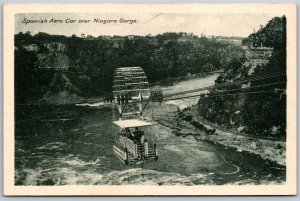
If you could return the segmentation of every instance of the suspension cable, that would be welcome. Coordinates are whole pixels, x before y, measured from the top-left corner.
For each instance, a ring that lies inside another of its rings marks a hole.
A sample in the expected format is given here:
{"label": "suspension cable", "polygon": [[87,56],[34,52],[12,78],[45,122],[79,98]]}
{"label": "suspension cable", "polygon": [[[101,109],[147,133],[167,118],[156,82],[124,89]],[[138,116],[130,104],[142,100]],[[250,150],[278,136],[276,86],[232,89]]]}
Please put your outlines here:
{"label": "suspension cable", "polygon": [[239,81],[232,83],[225,83],[217,85],[205,87],[195,89],[181,92],[176,93],[163,96],[166,97],[175,96],[187,93],[190,93],[202,91],[216,88],[229,86],[245,83],[252,81],[255,81],[276,77],[281,75],[276,75],[274,76],[269,76],[265,77],[265,76],[257,78],[248,79]]}
{"label": "suspension cable", "polygon": [[[209,98],[221,96],[228,96],[242,94],[251,94],[266,93],[272,92],[275,90],[269,90],[265,91],[260,91],[250,92],[238,93],[224,94],[209,96],[205,98]],[[172,98],[165,101],[175,100],[187,98],[190,98],[202,96],[204,94],[199,94],[201,95],[185,96],[186,97]],[[285,89],[281,89],[279,90],[283,90]]]}
{"label": "suspension cable", "polygon": [[[199,94],[195,96],[196,95],[192,95],[189,97],[194,97],[206,95],[216,94],[230,92],[235,91],[246,90],[251,89],[264,87],[271,86],[275,85],[286,84],[286,82],[278,82],[274,83],[260,85],[257,85],[245,88],[237,89],[226,90],[215,92],[208,94]],[[186,96],[184,97],[177,97],[177,99],[186,98],[190,96]],[[173,100],[175,99],[171,97],[171,99],[167,99],[164,101]]]}
{"label": "suspension cable", "polygon": [[286,75],[284,74],[278,74],[274,75],[274,73],[262,76],[260,76],[255,78],[251,78],[231,83],[225,83],[217,85],[205,87],[189,90],[181,92],[171,94],[163,96],[165,97],[163,98],[173,97],[171,96],[176,96],[184,94],[198,92],[211,89],[223,87],[236,85],[239,84],[246,83],[252,81],[264,80],[265,79],[277,77]]}

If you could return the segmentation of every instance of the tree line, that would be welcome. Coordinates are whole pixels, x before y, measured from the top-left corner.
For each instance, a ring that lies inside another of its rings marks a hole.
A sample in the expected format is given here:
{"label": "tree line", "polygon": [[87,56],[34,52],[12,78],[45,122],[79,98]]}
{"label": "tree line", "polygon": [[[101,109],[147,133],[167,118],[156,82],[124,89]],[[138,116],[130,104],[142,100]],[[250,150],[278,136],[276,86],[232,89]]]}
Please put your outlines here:
{"label": "tree line", "polygon": [[[286,93],[285,95],[286,84],[271,86],[271,84],[278,83],[286,83],[286,18],[283,16],[271,19],[266,26],[262,27],[255,33],[250,34],[249,37],[245,38],[242,43],[250,48],[267,47],[273,48],[273,52],[267,63],[259,63],[255,64],[256,60],[250,61],[243,55],[238,55],[229,61],[229,65],[221,75],[216,79],[216,84],[219,84],[254,78],[266,78],[247,83],[250,90],[242,90],[244,84],[231,85],[220,89],[211,90],[207,97],[200,98],[198,105],[198,110],[201,116],[212,122],[229,129],[237,130],[241,132],[257,136],[265,136],[279,138],[286,138]],[[268,75],[279,75],[277,76],[266,76]],[[228,95],[230,90],[232,95]],[[257,86],[263,86],[258,89]],[[217,92],[219,96],[215,96]]]}
{"label": "tree line", "polygon": [[[66,90],[84,97],[100,96],[105,92],[110,92],[112,89],[112,81],[115,69],[119,67],[138,66],[142,67],[146,74],[150,83],[157,82],[176,77],[191,74],[222,69],[229,64],[230,57],[235,57],[243,52],[242,47],[225,42],[221,42],[214,38],[208,38],[203,35],[201,37],[188,33],[174,33],[170,32],[153,36],[149,35],[145,36],[136,36],[132,37],[126,36],[103,36],[82,38],[74,35],[70,37],[58,35],[52,35],[45,33],[38,33],[34,35],[28,32],[24,33],[21,32],[15,35],[15,66],[16,100],[22,102],[43,97],[46,94],[56,93],[60,91]],[[40,70],[39,66],[58,66],[63,64],[68,64],[68,69],[62,72],[53,69],[47,70]],[[52,44],[55,43],[63,44],[66,48],[61,52],[47,48],[47,44]],[[34,51],[29,51],[26,47],[34,44],[38,48]]]}

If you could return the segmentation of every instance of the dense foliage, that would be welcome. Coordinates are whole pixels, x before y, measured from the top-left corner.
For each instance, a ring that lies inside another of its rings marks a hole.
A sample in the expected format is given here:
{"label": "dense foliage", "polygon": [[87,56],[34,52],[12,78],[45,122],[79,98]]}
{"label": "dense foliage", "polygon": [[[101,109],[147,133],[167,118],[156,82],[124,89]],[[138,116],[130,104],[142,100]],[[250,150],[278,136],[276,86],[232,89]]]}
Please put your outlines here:
{"label": "dense foliage", "polygon": [[[155,36],[146,36],[124,37],[116,36],[112,37],[100,36],[96,38],[90,36],[86,38],[81,38],[74,35],[70,37],[39,33],[33,36],[28,32],[26,33],[20,33],[15,35],[15,40],[16,98],[17,102],[23,102],[34,99],[38,99],[46,95],[57,93],[63,91],[67,91],[71,94],[76,94],[85,97],[97,96],[101,95],[105,92],[111,91],[113,75],[116,67],[137,66],[141,66],[147,74],[149,82],[154,82],[185,75],[221,69],[228,66],[229,53],[234,57],[242,51],[240,47],[224,42],[218,41],[218,38],[208,38],[204,36],[199,37],[192,34],[184,33],[166,33]],[[42,67],[61,67],[63,70],[51,69],[45,69]],[[59,44],[62,48],[58,48]]]}
{"label": "dense foliage", "polygon": [[[257,136],[278,137],[278,138],[285,137],[286,133],[286,96],[285,92],[286,84],[275,85],[269,86],[273,83],[281,83],[286,81],[286,19],[284,16],[280,18],[276,17],[269,21],[267,25],[243,40],[243,44],[249,46],[249,51],[254,48],[263,46],[273,48],[273,52],[267,63],[261,63],[254,59],[246,59],[244,55],[232,57],[236,59],[231,60],[223,73],[216,79],[216,84],[226,83],[254,78],[264,77],[264,79],[247,83],[215,89],[210,91],[210,94],[206,97],[202,97],[199,101],[198,106],[199,114],[212,122],[224,127]],[[241,89],[246,84],[251,88],[247,90]],[[255,88],[258,85],[266,85],[266,86]],[[275,77],[270,75],[279,75]]]}

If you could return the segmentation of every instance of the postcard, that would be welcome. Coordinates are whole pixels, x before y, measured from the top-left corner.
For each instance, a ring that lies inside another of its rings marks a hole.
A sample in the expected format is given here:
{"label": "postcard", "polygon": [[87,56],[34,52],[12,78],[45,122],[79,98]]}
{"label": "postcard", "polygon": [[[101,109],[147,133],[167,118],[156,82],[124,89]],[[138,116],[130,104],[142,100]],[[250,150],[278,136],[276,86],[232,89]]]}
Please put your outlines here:
{"label": "postcard", "polygon": [[4,194],[8,196],[55,196],[59,195],[88,196],[100,196],[201,195],[296,195],[296,43],[296,4],[5,4],[4,9],[3,114]]}

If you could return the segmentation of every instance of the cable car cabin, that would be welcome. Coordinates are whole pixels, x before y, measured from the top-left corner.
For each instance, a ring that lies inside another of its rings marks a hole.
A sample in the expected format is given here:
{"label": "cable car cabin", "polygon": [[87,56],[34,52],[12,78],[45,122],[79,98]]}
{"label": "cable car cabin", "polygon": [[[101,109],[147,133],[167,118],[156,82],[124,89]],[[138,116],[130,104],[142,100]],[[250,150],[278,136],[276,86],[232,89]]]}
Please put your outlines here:
{"label": "cable car cabin", "polygon": [[147,161],[158,161],[158,156],[156,146],[156,139],[154,134],[154,140],[151,133],[151,126],[155,124],[154,122],[148,122],[143,120],[137,119],[130,119],[126,120],[114,121],[113,124],[119,129],[115,129],[116,133],[113,146],[113,151],[115,155],[127,165],[132,164],[144,163]]}

